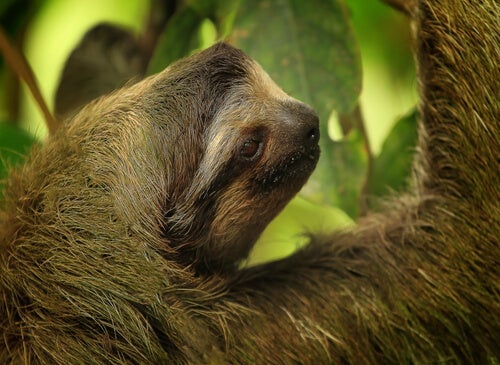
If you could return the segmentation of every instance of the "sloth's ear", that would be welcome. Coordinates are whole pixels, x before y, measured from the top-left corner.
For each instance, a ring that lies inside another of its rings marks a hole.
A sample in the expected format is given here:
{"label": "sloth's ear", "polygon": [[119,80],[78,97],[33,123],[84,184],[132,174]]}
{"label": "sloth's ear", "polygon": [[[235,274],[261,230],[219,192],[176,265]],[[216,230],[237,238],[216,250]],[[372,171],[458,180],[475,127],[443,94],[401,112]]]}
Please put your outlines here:
{"label": "sloth's ear", "polygon": [[144,54],[137,39],[128,31],[109,24],[99,24],[87,32],[80,43],[73,51],[66,62],[55,96],[55,113],[57,117],[62,119],[74,114],[83,106],[92,100],[123,86],[132,79],[136,81],[144,76],[146,65]]}

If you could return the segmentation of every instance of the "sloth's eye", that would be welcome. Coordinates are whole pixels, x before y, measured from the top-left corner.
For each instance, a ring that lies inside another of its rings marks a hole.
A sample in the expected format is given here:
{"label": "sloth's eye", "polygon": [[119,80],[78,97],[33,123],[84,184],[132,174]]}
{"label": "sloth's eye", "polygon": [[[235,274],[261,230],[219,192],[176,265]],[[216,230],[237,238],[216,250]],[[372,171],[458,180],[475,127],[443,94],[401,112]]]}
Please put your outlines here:
{"label": "sloth's eye", "polygon": [[259,149],[261,142],[257,140],[253,139],[250,139],[245,141],[241,149],[241,155],[246,158],[251,158],[255,156],[259,150]]}

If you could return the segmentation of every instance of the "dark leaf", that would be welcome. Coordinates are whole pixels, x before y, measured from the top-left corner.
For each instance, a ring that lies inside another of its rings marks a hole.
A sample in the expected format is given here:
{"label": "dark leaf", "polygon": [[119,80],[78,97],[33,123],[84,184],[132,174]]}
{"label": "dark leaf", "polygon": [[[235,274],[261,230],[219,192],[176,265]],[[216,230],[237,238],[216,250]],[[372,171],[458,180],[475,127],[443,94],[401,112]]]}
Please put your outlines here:
{"label": "dark leaf", "polygon": [[382,147],[381,153],[374,161],[370,180],[369,189],[371,195],[380,196],[386,195],[391,190],[400,191],[407,187],[407,184],[410,173],[417,140],[417,112],[413,111],[408,115],[398,121],[389,134]]}
{"label": "dark leaf", "polygon": [[197,39],[198,35],[197,31],[204,18],[195,10],[189,7],[184,7],[177,10],[173,16],[169,20],[164,31],[159,40],[158,45],[148,66],[148,74],[153,74],[161,71],[171,63],[190,54],[190,52],[198,47]]}
{"label": "dark leaf", "polygon": [[0,23],[1,25],[9,36],[14,36],[24,28],[25,28],[35,13],[42,7],[46,0],[2,0],[0,3]]}
{"label": "dark leaf", "polygon": [[341,209],[354,218],[358,217],[360,212],[360,198],[364,183],[366,179],[367,163],[368,156],[362,134],[357,129],[353,129],[341,142],[333,142],[326,158],[331,163],[332,171],[336,171],[336,174],[330,174],[330,184],[335,188],[330,190],[332,204]]}

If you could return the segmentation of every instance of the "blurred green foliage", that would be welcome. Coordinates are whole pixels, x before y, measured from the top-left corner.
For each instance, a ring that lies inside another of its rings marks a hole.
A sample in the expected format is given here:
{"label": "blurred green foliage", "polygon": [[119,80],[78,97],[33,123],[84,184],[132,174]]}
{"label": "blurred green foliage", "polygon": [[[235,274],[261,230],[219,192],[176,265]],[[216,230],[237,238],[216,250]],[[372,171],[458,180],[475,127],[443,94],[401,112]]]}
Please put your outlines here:
{"label": "blurred green foliage", "polygon": [[[258,62],[287,93],[313,106],[322,120],[321,139],[322,156],[315,172],[301,194],[302,198],[294,200],[264,233],[253,255],[253,261],[279,257],[301,244],[299,231],[315,229],[329,230],[344,227],[365,212],[367,197],[382,197],[389,192],[406,189],[416,137],[415,112],[395,123],[396,117],[415,107],[414,74],[410,45],[408,24],[404,18],[377,1],[351,0],[284,0],[280,1],[258,0],[172,0],[175,8],[160,36],[158,44],[149,63],[148,73],[156,73],[170,63],[218,40],[224,39],[241,48]],[[84,5],[76,0],[62,2],[58,0],[6,0],[0,6],[1,25],[25,52],[41,82],[41,90],[52,105],[52,93],[61,68],[51,67],[52,79],[46,82],[47,69],[37,71],[40,64],[60,65],[85,28],[80,27],[77,34],[72,34],[61,59],[49,61],[36,57],[51,57],[53,41],[49,39],[40,47],[47,26],[57,32],[71,34],[72,25],[64,22],[68,10]],[[41,119],[39,114],[27,112],[30,108],[15,79],[2,61],[0,65],[0,118],[13,120],[17,123],[0,124],[0,159],[17,162],[33,139],[21,128],[29,120],[30,131],[42,129],[31,123]],[[87,30],[93,22],[105,20],[117,21],[140,32],[146,20],[147,6],[138,0],[127,2],[127,7],[118,1],[105,0],[106,6],[96,6],[87,14],[96,14],[85,18]],[[332,129],[341,131],[341,139],[333,141],[330,137]],[[5,172],[5,164],[0,164],[0,178]],[[321,227],[312,227],[312,223],[319,223]],[[66,9],[57,15],[57,8]]]}
{"label": "blurred green foliage", "polygon": [[376,196],[383,196],[393,191],[401,191],[407,188],[411,171],[411,164],[415,150],[415,146],[417,141],[417,112],[414,110],[397,122],[384,142],[380,154],[374,159],[369,181],[369,189],[370,193]]}
{"label": "blurred green foliage", "polygon": [[14,166],[22,162],[23,158],[33,144],[35,140],[30,134],[10,123],[4,122],[0,122],[0,198],[2,195],[2,187],[4,179],[6,178],[9,167]]}

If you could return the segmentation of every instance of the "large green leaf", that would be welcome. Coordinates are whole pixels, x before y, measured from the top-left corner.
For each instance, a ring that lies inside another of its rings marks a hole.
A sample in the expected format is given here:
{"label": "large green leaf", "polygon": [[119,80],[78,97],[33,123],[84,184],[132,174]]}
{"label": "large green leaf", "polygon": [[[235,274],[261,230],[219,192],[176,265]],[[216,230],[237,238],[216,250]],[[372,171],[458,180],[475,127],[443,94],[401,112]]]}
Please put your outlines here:
{"label": "large green leaf", "polygon": [[353,218],[358,217],[360,212],[360,200],[362,192],[366,179],[368,156],[363,139],[363,137],[359,130],[353,129],[344,139],[338,142],[333,142],[326,158],[329,160],[332,166],[332,171],[339,172],[330,176],[330,184],[336,188],[331,191],[330,199],[333,205],[343,210]]}
{"label": "large green leaf", "polygon": [[270,1],[264,0],[257,1],[243,0],[240,6],[234,23],[231,42],[242,49],[258,61],[277,83],[291,95],[313,106],[318,112],[322,120],[326,121],[333,108],[342,111],[350,111],[354,105],[360,90],[361,81],[360,60],[356,41],[352,31],[343,5],[338,1],[313,0],[309,1],[295,0]]}
{"label": "large green leaf", "polygon": [[417,112],[415,110],[398,121],[389,134],[384,143],[380,154],[373,162],[372,173],[370,177],[370,194],[378,196],[386,195],[391,190],[398,191],[402,190],[406,187],[411,170],[417,139]]}
{"label": "large green leaf", "polygon": [[15,126],[4,122],[0,122],[0,196],[2,186],[1,181],[6,177],[8,168],[22,161],[27,152],[34,142],[33,137],[25,131]]}
{"label": "large green leaf", "polygon": [[[322,154],[318,166],[310,181],[321,195],[315,199],[332,204],[336,201],[339,187],[333,184],[334,178],[344,171],[337,169],[346,166],[347,162],[330,160],[338,157],[338,147],[333,151],[332,141],[328,137],[328,118],[333,109],[343,113],[348,113],[355,107],[361,86],[361,64],[357,43],[351,28],[343,3],[338,0],[327,1],[321,0],[301,1],[303,0],[259,1],[242,0],[238,10],[230,39],[233,44],[241,48],[260,63],[276,82],[289,94],[311,105],[318,112],[321,122],[321,144]],[[341,155],[349,156],[349,150]]]}

